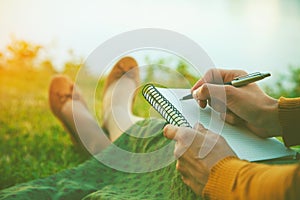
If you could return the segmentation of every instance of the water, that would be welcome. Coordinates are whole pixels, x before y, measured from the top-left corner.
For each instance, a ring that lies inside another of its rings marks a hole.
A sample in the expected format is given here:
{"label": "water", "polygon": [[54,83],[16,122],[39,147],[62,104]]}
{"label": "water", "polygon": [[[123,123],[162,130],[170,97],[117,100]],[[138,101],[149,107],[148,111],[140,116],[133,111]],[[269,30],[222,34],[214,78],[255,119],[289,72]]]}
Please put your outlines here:
{"label": "water", "polygon": [[[0,38],[0,47],[5,47],[4,43],[8,43],[10,34],[22,39],[35,42],[50,48],[47,52],[59,70],[63,67],[63,62],[69,59],[68,50],[73,49],[76,55],[87,57],[97,46],[113,36],[126,31],[147,27],[169,29],[184,34],[202,46],[213,60],[217,67],[226,68],[237,68],[244,69],[250,72],[257,71],[271,72],[273,76],[264,82],[279,79],[279,74],[286,73],[289,65],[300,66],[300,0],[231,0],[223,1],[215,0],[207,1],[191,0],[187,1],[177,0],[166,0],[157,2],[136,0],[126,1],[119,0],[103,1],[94,1],[87,5],[85,1],[74,1],[70,10],[70,3],[60,1],[58,5],[50,1],[44,1],[32,0],[31,4],[14,1],[0,1],[0,9],[1,13],[0,24],[1,29]],[[144,56],[140,55],[137,59],[143,63]],[[55,15],[52,14],[55,9]]]}
{"label": "water", "polygon": [[[268,79],[269,82],[279,78],[279,74],[287,73],[289,65],[300,67],[300,1],[294,0],[290,1],[269,0],[265,1],[235,1],[223,2],[216,17],[224,23],[214,32],[218,33],[211,33],[211,37],[204,45],[210,55],[218,66],[226,68],[241,68],[250,71],[268,71],[272,73],[273,77]],[[215,43],[211,42],[215,39]]]}
{"label": "water", "polygon": [[184,29],[178,28],[178,32],[182,33],[194,40],[204,48],[213,60],[217,67],[221,68],[236,69],[236,68],[243,69],[249,72],[259,71],[266,72],[271,72],[272,76],[263,82],[267,84],[271,84],[276,80],[280,79],[280,74],[286,74],[290,65],[300,67],[300,0],[294,0],[285,1],[275,0],[266,0],[262,1],[258,0],[238,1],[220,1],[211,3],[201,1],[190,3],[195,8],[189,8],[190,15],[194,18],[192,21],[187,21]]}
{"label": "water", "polygon": [[[233,0],[229,1],[192,1],[183,2],[173,0],[173,4],[168,11],[169,19],[169,24],[163,24],[163,22],[157,22],[154,24],[160,24],[160,27],[176,31],[185,35],[195,41],[204,48],[215,64],[217,68],[238,69],[242,69],[251,72],[259,71],[264,72],[269,72],[273,75],[259,83],[262,84],[272,85],[275,81],[280,79],[280,75],[288,73],[288,68],[290,65],[300,67],[300,0],[294,0],[285,1],[275,0],[257,0],[237,1]],[[146,54],[155,60],[164,56],[159,53],[151,53],[147,52],[135,55],[140,64],[144,64],[144,58]],[[172,19],[175,15],[171,8],[175,5],[180,6],[179,18]],[[155,18],[154,14],[151,18]],[[147,22],[142,23],[147,25]]]}

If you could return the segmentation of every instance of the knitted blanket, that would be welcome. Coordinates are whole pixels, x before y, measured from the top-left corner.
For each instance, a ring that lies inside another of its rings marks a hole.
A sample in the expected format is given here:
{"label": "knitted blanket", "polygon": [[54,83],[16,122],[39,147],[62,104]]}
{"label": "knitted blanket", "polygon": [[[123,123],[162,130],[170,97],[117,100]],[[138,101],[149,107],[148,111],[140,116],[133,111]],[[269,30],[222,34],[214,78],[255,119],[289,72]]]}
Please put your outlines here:
{"label": "knitted blanket", "polygon": [[[116,160],[116,163],[129,163],[125,171],[114,169],[114,167],[108,167],[109,163],[104,164],[93,158],[74,168],[65,170],[61,172],[43,179],[39,179],[17,185],[0,191],[0,199],[30,199],[28,200],[41,199],[107,199],[111,200],[116,199],[136,200],[145,199],[199,199],[182,181],[179,174],[175,168],[175,161],[169,158],[171,152],[164,152],[156,156],[160,159],[154,160],[150,158],[148,163],[143,160],[134,164],[130,164],[130,160],[117,156],[116,149],[109,147],[99,154],[101,160]],[[164,138],[162,132],[162,128],[165,122],[157,119],[147,119],[134,125],[114,143],[118,147],[128,152],[150,154],[156,152],[162,148],[169,145],[175,144]],[[157,169],[153,168],[154,165],[160,166],[163,162],[170,163]],[[165,159],[161,160],[164,153],[166,153]],[[150,172],[145,171],[148,165]]]}

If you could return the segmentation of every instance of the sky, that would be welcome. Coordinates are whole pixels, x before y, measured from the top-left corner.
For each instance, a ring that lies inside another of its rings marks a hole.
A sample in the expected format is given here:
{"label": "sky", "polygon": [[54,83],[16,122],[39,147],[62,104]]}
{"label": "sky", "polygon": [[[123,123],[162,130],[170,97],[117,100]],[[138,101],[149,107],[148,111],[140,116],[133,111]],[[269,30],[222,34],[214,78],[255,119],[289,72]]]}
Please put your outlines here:
{"label": "sky", "polygon": [[90,53],[101,44],[112,37],[127,31],[143,28],[161,28],[171,30],[183,34],[198,43],[208,54],[219,68],[240,68],[250,71],[270,71],[279,72],[290,64],[300,66],[300,2],[296,0],[285,1],[275,0],[230,1],[216,0],[207,1],[191,0],[164,0],[160,1],[140,0],[63,0],[0,0],[0,49],[5,47],[11,40],[11,38],[22,39],[45,46],[48,54],[55,62],[57,68],[61,68],[64,61],[68,59],[68,52],[71,48],[75,55],[87,58]]}

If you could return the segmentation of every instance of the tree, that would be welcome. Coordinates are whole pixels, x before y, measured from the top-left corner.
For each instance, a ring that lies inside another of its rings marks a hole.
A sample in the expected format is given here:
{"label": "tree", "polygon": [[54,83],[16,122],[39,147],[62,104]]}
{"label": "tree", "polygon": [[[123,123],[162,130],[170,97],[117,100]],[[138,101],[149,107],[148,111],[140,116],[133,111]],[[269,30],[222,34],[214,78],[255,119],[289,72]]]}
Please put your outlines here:
{"label": "tree", "polygon": [[289,66],[289,70],[288,74],[285,74],[281,75],[280,79],[275,82],[276,87],[271,87],[267,86],[265,87],[265,91],[271,96],[275,98],[279,98],[281,96],[292,98],[296,97],[300,97],[300,67],[293,66]]}
{"label": "tree", "polygon": [[23,40],[17,40],[13,39],[11,43],[6,48],[8,54],[7,55],[7,59],[6,63],[8,68],[13,69],[20,70],[24,69],[26,70],[36,68],[36,64],[38,56],[39,53],[42,47],[43,46],[32,44]]}

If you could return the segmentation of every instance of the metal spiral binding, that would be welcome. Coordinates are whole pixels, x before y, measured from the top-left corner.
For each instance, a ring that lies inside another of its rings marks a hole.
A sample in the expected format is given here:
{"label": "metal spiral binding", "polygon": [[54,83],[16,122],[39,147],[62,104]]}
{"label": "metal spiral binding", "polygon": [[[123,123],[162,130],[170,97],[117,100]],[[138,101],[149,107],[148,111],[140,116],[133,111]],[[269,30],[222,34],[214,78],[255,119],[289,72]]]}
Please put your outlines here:
{"label": "metal spiral binding", "polygon": [[169,123],[174,125],[187,127],[191,127],[191,126],[185,118],[168,100],[157,90],[153,84],[146,84],[143,88],[142,93],[144,97],[161,116]]}

